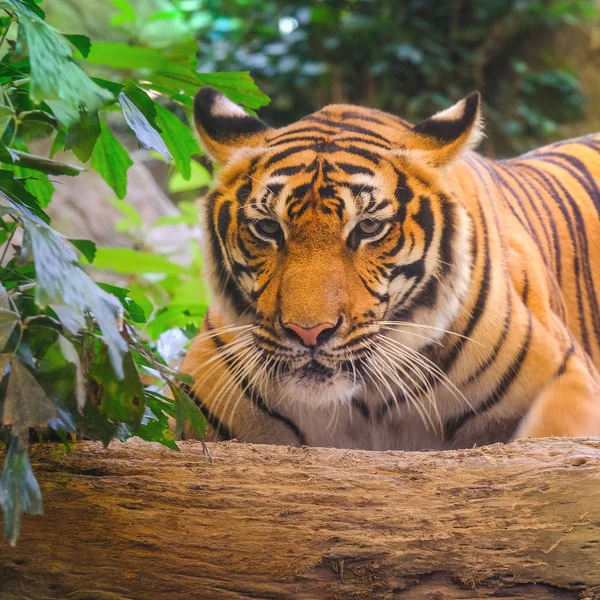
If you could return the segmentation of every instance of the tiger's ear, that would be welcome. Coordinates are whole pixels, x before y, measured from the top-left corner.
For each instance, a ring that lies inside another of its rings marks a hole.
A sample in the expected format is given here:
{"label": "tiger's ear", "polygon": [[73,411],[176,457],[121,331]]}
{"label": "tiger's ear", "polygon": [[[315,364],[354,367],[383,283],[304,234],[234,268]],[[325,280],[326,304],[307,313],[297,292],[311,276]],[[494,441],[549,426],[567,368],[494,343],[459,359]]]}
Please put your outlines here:
{"label": "tiger's ear", "polygon": [[249,148],[260,146],[264,139],[264,134],[269,127],[260,120],[245,113],[243,109],[216,90],[210,87],[204,87],[199,90],[194,99],[194,120],[204,148],[211,159],[219,163],[225,163],[236,149]]}
{"label": "tiger's ear", "polygon": [[443,166],[459,155],[463,151],[475,148],[483,137],[483,120],[481,114],[481,96],[476,90],[449,108],[439,112],[413,126],[412,131],[415,135],[409,143],[409,149],[414,149],[423,154],[424,158],[436,166]]}

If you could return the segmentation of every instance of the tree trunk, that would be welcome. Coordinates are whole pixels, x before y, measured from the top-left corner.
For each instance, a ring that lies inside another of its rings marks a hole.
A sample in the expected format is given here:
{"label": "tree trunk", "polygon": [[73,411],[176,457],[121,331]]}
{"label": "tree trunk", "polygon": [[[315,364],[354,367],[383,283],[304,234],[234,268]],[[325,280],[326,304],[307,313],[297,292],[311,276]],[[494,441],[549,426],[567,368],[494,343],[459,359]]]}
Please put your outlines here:
{"label": "tree trunk", "polygon": [[0,544],[0,599],[139,600],[245,599],[385,599],[434,600],[478,598],[600,599],[600,439],[527,441],[454,452],[403,453],[245,445],[229,442],[209,445],[215,462],[206,461],[200,442],[181,443],[181,454],[143,443],[114,444],[106,451],[97,444],[82,443],[71,456],[51,444],[32,451],[32,464],[43,488],[46,516],[26,517],[17,549]]}

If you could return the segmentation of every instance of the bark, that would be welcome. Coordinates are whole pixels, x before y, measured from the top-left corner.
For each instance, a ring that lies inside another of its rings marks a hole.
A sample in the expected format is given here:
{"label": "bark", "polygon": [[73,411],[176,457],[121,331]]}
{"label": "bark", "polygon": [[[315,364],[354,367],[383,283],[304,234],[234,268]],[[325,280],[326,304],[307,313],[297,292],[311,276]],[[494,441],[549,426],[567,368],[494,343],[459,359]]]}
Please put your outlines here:
{"label": "bark", "polygon": [[206,461],[200,442],[182,442],[180,454],[142,443],[113,444],[107,451],[96,444],[82,442],[72,456],[51,445],[34,449],[31,459],[43,489],[46,516],[26,517],[17,549],[0,544],[0,599],[170,599],[339,599],[343,598],[433,600],[479,598],[600,599],[600,439],[526,441],[461,451],[418,453],[382,452],[244,445],[230,442],[210,445],[214,463]]}

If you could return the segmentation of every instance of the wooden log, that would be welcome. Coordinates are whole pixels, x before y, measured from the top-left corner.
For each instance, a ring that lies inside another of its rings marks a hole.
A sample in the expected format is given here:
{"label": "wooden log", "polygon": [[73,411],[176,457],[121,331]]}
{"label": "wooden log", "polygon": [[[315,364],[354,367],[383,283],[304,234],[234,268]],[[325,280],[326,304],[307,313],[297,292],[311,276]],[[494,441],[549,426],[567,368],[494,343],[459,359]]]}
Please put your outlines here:
{"label": "wooden log", "polygon": [[144,443],[114,444],[107,450],[94,443],[82,443],[71,456],[51,444],[32,450],[32,463],[43,488],[46,516],[26,518],[17,548],[0,543],[0,600],[243,599],[390,599],[431,600],[493,598],[596,600],[600,597],[600,439],[543,439],[458,451],[418,453],[384,452],[246,445],[229,442],[209,445],[215,462],[206,462],[200,442],[182,442],[180,454]]}

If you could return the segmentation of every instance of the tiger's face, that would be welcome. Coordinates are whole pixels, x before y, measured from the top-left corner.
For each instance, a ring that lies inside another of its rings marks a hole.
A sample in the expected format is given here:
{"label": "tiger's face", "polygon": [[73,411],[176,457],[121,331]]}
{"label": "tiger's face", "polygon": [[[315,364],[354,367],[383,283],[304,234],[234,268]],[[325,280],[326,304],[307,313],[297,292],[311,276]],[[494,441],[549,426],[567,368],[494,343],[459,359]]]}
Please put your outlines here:
{"label": "tiger's face", "polygon": [[385,344],[395,338],[413,350],[434,342],[455,316],[468,287],[471,261],[469,221],[461,202],[444,190],[444,166],[478,136],[479,96],[473,94],[450,109],[413,127],[383,112],[340,105],[328,107],[284,129],[270,129],[211,88],[203,88],[196,97],[195,120],[205,148],[222,166],[213,190],[204,201],[204,219],[215,301],[230,323],[251,323],[255,346],[276,371],[281,394],[302,392],[309,399],[349,399],[374,365],[367,359],[376,344]]}

